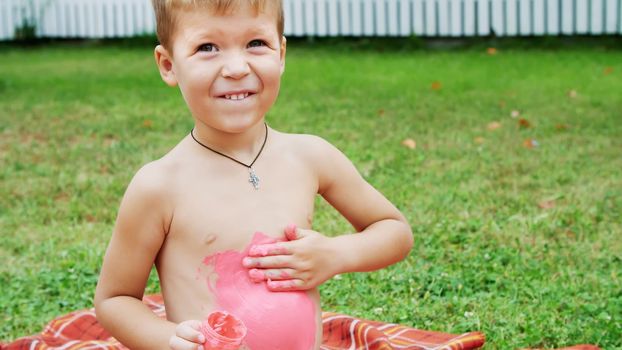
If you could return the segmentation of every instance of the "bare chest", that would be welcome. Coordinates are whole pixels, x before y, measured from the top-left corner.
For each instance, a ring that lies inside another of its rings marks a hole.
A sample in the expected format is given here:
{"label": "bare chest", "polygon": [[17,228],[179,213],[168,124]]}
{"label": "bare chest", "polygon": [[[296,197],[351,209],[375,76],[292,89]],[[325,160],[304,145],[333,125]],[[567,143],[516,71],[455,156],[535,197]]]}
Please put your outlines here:
{"label": "bare chest", "polygon": [[205,171],[190,171],[177,183],[174,201],[174,212],[169,231],[167,240],[175,241],[179,248],[201,255],[232,249],[241,250],[248,244],[255,233],[260,232],[273,237],[280,238],[284,237],[284,228],[291,223],[306,228],[311,227],[314,201],[317,190],[316,180],[301,169],[289,169],[284,166],[276,166],[256,165],[255,173],[259,179],[259,190],[251,184],[249,170],[233,163],[230,167],[206,169]]}

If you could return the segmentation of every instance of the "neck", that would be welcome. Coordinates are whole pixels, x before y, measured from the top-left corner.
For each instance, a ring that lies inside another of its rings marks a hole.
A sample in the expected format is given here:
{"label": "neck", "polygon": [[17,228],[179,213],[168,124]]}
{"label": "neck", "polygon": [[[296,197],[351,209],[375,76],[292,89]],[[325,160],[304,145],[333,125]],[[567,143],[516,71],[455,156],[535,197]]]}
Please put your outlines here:
{"label": "neck", "polygon": [[193,131],[194,138],[204,145],[209,147],[214,150],[220,152],[236,159],[244,163],[249,164],[255,157],[260,150],[266,136],[267,131],[263,121],[257,123],[250,128],[242,132],[236,133],[226,132],[209,127],[199,122],[195,123]]}

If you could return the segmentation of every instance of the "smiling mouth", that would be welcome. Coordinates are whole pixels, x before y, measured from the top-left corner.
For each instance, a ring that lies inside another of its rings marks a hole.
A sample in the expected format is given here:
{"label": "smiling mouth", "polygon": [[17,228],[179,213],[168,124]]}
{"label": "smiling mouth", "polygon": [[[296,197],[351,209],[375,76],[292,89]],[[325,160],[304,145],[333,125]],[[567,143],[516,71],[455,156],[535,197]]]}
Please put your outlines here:
{"label": "smiling mouth", "polygon": [[222,98],[223,98],[227,100],[237,101],[246,99],[247,98],[250,96],[254,95],[254,93],[244,92],[246,93],[232,94],[226,94],[222,96],[219,97]]}

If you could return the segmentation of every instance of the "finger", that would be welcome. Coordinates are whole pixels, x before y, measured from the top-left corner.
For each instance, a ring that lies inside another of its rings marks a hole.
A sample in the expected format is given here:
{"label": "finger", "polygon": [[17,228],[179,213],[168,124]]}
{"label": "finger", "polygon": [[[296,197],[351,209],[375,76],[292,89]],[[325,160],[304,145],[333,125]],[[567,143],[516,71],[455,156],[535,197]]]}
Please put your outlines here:
{"label": "finger", "polygon": [[251,280],[252,281],[258,283],[263,281],[267,279],[263,271],[264,270],[261,270],[253,268],[254,269],[249,270],[249,276]]}
{"label": "finger", "polygon": [[178,336],[174,336],[170,338],[169,343],[169,347],[174,350],[202,350],[204,349],[203,345],[193,342],[187,340],[179,337]]}
{"label": "finger", "polygon": [[291,255],[290,251],[287,246],[283,243],[273,243],[271,244],[254,245],[250,247],[248,255],[252,257],[262,257],[272,255]]}
{"label": "finger", "polygon": [[199,343],[201,344],[205,342],[205,337],[199,330],[201,326],[201,322],[197,320],[193,321],[189,321],[183,322],[177,326],[176,331],[176,336],[190,342]]}
{"label": "finger", "polygon": [[278,292],[283,291],[288,291],[303,290],[304,282],[298,279],[290,279],[288,280],[280,280],[274,281],[268,279],[267,286],[270,291]]}
{"label": "finger", "polygon": [[296,271],[292,269],[286,268],[284,269],[268,269],[266,270],[252,269],[249,271],[249,275],[252,281],[257,282],[261,282],[267,280],[283,280],[292,279],[295,275]]}
{"label": "finger", "polygon": [[294,224],[289,224],[285,229],[285,235],[288,240],[296,240],[298,237],[298,229],[296,225]]}
{"label": "finger", "polygon": [[285,255],[277,255],[279,256],[258,257],[245,257],[242,262],[243,266],[247,268],[252,268],[273,269],[294,267],[291,264],[291,256]]}

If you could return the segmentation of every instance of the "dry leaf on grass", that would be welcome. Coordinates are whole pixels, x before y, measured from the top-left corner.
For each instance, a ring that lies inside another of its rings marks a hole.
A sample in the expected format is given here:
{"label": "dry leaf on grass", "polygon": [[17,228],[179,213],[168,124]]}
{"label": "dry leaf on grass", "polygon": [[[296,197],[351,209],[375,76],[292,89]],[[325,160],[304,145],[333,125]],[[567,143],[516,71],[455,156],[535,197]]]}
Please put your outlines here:
{"label": "dry leaf on grass", "polygon": [[538,206],[542,209],[551,209],[555,207],[556,205],[555,200],[544,200],[540,202],[539,201]]}
{"label": "dry leaf on grass", "polygon": [[612,72],[613,74],[613,67],[606,67],[604,70],[604,74],[607,75],[611,74]]}
{"label": "dry leaf on grass", "polygon": [[385,112],[385,110],[383,109],[379,109],[377,112],[378,116],[384,116]]}
{"label": "dry leaf on grass", "polygon": [[410,149],[415,149],[416,147],[416,142],[412,139],[408,138],[408,139],[403,140],[401,144],[406,147]]}
{"label": "dry leaf on grass", "polygon": [[58,194],[54,197],[54,200],[57,202],[68,202],[70,195],[69,194],[65,192],[62,192]]}
{"label": "dry leaf on grass", "polygon": [[442,84],[440,82],[436,81],[431,84],[431,89],[437,91],[441,89],[442,88]]}
{"label": "dry leaf on grass", "polygon": [[512,110],[510,115],[512,118],[516,118],[520,116],[520,112],[517,110]]}
{"label": "dry leaf on grass", "polygon": [[498,51],[497,49],[493,47],[489,47],[488,49],[487,47],[487,54],[490,55],[496,55]]}
{"label": "dry leaf on grass", "polygon": [[565,130],[571,127],[567,124],[563,124],[559,123],[561,124],[556,124],[555,127],[557,130]]}
{"label": "dry leaf on grass", "polygon": [[523,118],[521,118],[520,120],[519,118],[518,124],[519,128],[530,128],[531,126],[530,122],[527,120]]}
{"label": "dry leaf on grass", "polygon": [[492,122],[487,125],[487,130],[492,131],[493,131],[500,128],[502,124],[496,121],[494,122]]}
{"label": "dry leaf on grass", "polygon": [[569,91],[568,91],[567,95],[569,96],[567,97],[573,98],[573,99],[577,97],[578,94],[576,90],[571,90]]}
{"label": "dry leaf on grass", "polygon": [[538,147],[539,145],[538,141],[534,139],[527,139],[523,141],[523,147],[530,149],[532,149]]}
{"label": "dry leaf on grass", "polygon": [[483,137],[476,137],[474,140],[475,143],[478,144],[483,144],[485,140]]}
{"label": "dry leaf on grass", "polygon": [[153,124],[152,120],[148,119],[145,119],[143,122],[143,127],[146,128],[150,128],[154,125]]}

